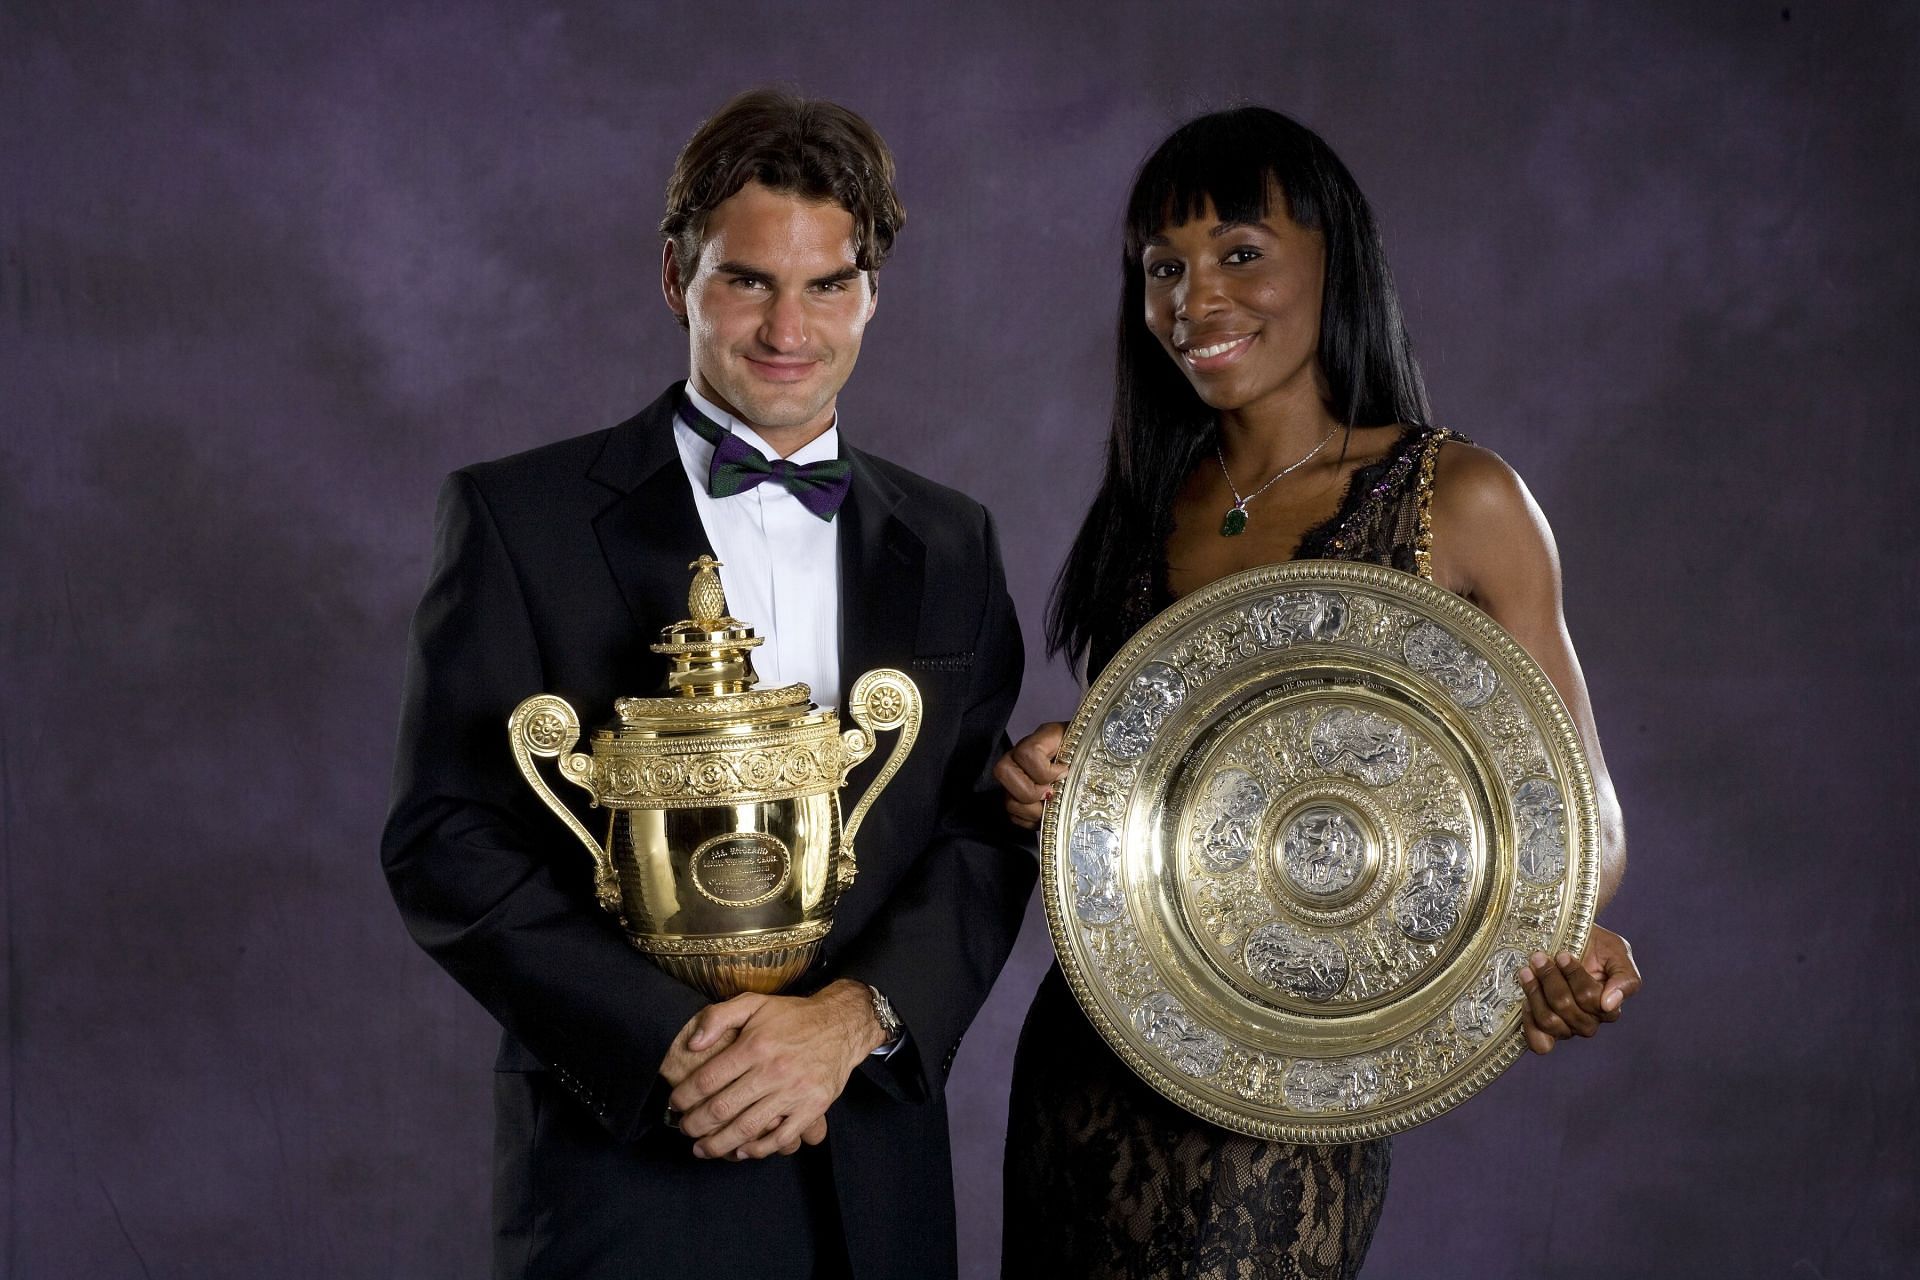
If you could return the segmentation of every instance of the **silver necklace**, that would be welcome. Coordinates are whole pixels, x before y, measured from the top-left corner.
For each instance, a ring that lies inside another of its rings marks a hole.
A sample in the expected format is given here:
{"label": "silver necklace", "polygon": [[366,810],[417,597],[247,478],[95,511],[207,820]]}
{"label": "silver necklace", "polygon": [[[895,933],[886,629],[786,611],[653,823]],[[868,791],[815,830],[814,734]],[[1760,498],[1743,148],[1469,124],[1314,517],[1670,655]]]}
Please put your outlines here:
{"label": "silver necklace", "polygon": [[1224,515],[1219,534],[1224,537],[1236,536],[1243,532],[1248,520],[1247,504],[1279,480],[1299,468],[1318,454],[1339,430],[1336,425],[1306,454],[1274,475],[1257,489],[1242,498],[1234,484],[1226,465],[1219,441],[1216,436],[1216,455],[1223,475],[1236,501]]}

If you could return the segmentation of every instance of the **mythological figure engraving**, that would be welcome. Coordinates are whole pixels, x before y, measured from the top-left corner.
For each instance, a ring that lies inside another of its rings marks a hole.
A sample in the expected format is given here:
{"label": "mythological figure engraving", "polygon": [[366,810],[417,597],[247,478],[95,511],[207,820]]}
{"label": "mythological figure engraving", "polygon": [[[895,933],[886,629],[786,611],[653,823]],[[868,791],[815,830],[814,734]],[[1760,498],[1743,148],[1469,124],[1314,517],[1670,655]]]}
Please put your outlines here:
{"label": "mythological figure engraving", "polygon": [[1316,898],[1334,897],[1352,887],[1366,865],[1367,841],[1358,824],[1343,810],[1329,805],[1314,805],[1302,811],[1285,829],[1282,845],[1282,864],[1290,882],[1302,892]]}
{"label": "mythological figure engraving", "polygon": [[1512,797],[1519,839],[1519,864],[1522,875],[1531,880],[1543,883],[1560,880],[1565,870],[1566,860],[1563,799],[1556,785],[1547,778],[1529,778],[1515,787]]}
{"label": "mythological figure engraving", "polygon": [[1193,1018],[1172,995],[1161,991],[1142,1002],[1132,1013],[1132,1024],[1145,1041],[1164,1056],[1176,1069],[1189,1076],[1199,1078],[1214,1075],[1222,1065],[1226,1047],[1222,1037]]}
{"label": "mythological figure engraving", "polygon": [[1409,874],[1393,898],[1392,914],[1395,926],[1409,938],[1424,942],[1436,941],[1452,931],[1459,922],[1465,891],[1472,874],[1466,850],[1458,838],[1447,832],[1434,832],[1421,837],[1409,848],[1407,858]]}
{"label": "mythological figure engraving", "polygon": [[1452,1011],[1454,1027],[1460,1035],[1474,1042],[1482,1041],[1495,1033],[1510,1011],[1524,996],[1514,977],[1526,959],[1519,950],[1503,949],[1494,955],[1475,986],[1456,1000]]}
{"label": "mythological figure engraving", "polygon": [[1371,1104],[1379,1098],[1381,1083],[1378,1069],[1365,1059],[1339,1059],[1331,1060],[1299,1059],[1288,1068],[1283,1078],[1282,1090],[1289,1107],[1305,1112],[1354,1111]]}
{"label": "mythological figure engraving", "polygon": [[1464,708],[1478,707],[1486,702],[1498,688],[1498,679],[1491,665],[1456,636],[1432,622],[1423,622],[1409,630],[1403,645],[1403,653],[1410,666],[1438,682],[1457,704]]}
{"label": "mythological figure engraving", "polygon": [[1123,761],[1135,760],[1144,752],[1165,720],[1184,698],[1187,691],[1186,680],[1175,668],[1163,663],[1153,663],[1143,667],[1106,716],[1102,729],[1102,743],[1110,754]]}
{"label": "mythological figure engraving", "polygon": [[1113,828],[1103,822],[1089,821],[1076,826],[1068,843],[1068,854],[1073,876],[1076,915],[1089,924],[1109,924],[1119,919],[1125,907],[1118,876],[1118,837]]}
{"label": "mythological figure engraving", "polygon": [[1218,872],[1228,871],[1243,865],[1252,853],[1255,833],[1266,799],[1265,789],[1253,775],[1240,768],[1226,768],[1215,774],[1209,783],[1198,841],[1198,858],[1207,869]]}
{"label": "mythological figure engraving", "polygon": [[1310,734],[1310,749],[1319,767],[1351,776],[1371,786],[1386,786],[1398,780],[1406,772],[1413,754],[1403,727],[1383,714],[1338,706],[1315,721]]}
{"label": "mythological figure engraving", "polygon": [[1340,993],[1348,981],[1349,965],[1345,950],[1333,938],[1307,934],[1280,922],[1271,922],[1253,930],[1244,949],[1244,961],[1249,972],[1261,983],[1310,1001],[1324,1003]]}
{"label": "mythological figure engraving", "polygon": [[1254,635],[1263,647],[1273,648],[1300,642],[1326,640],[1338,637],[1346,624],[1348,609],[1346,598],[1338,593],[1314,591],[1285,593],[1249,607],[1247,616]]}

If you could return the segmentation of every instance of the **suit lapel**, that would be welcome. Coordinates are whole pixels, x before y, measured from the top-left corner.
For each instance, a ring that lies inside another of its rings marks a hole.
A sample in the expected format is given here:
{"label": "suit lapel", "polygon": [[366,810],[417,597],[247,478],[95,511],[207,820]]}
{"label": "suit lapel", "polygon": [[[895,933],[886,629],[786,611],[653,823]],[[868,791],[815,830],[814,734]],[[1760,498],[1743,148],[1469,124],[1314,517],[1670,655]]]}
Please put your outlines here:
{"label": "suit lapel", "polygon": [[611,573],[642,636],[651,641],[660,628],[684,617],[691,576],[688,564],[711,549],[674,442],[671,421],[681,388],[677,383],[651,405],[613,431],[589,475],[619,495],[592,522]]}
{"label": "suit lapel", "polygon": [[862,452],[849,448],[844,451],[852,464],[852,486],[840,514],[840,707],[847,706],[847,693],[859,676],[878,666],[906,667],[915,649],[925,565],[925,544],[900,516],[901,493]]}

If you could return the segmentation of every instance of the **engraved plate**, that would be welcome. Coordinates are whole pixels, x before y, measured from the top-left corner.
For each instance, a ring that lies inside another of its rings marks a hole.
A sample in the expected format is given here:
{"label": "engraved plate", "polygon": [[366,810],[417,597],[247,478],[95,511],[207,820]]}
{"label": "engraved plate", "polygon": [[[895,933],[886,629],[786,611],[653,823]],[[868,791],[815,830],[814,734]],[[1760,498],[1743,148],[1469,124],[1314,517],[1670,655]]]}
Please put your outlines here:
{"label": "engraved plate", "polygon": [[1598,813],[1577,733],[1545,674],[1500,627],[1463,599],[1393,569],[1351,563],[1304,562],[1253,569],[1187,594],[1123,645],[1094,682],[1061,743],[1067,770],[1042,816],[1042,876],[1049,929],[1067,982],[1102,1040],[1156,1091],[1203,1119],[1255,1136],[1292,1142],[1354,1142],[1414,1126],[1474,1095],[1523,1052],[1515,968],[1532,951],[1584,950],[1597,884]]}
{"label": "engraved plate", "polygon": [[1329,937],[1308,934],[1276,921],[1252,931],[1245,948],[1245,962],[1249,972],[1264,984],[1314,1002],[1325,1002],[1338,995],[1347,982],[1349,967],[1347,954],[1337,941]]}
{"label": "engraved plate", "polygon": [[698,845],[689,861],[691,878],[697,891],[713,902],[730,907],[753,907],[772,900],[785,886],[790,873],[791,857],[787,846],[778,838],[762,832],[736,832],[714,837]]}
{"label": "engraved plate", "polygon": [[1565,869],[1564,808],[1558,788],[1548,778],[1531,778],[1522,782],[1513,792],[1513,803],[1519,835],[1521,873],[1530,880],[1543,883],[1559,880]]}
{"label": "engraved plate", "polygon": [[1404,729],[1397,722],[1383,715],[1341,706],[1326,713],[1313,726],[1310,745],[1315,761],[1324,769],[1345,774],[1376,787],[1396,782],[1405,772],[1412,757]]}
{"label": "engraved plate", "polygon": [[1314,898],[1336,898],[1354,886],[1366,864],[1366,839],[1355,819],[1340,808],[1332,805],[1313,805],[1302,811],[1287,827],[1283,837],[1282,861],[1287,877],[1297,890]]}
{"label": "engraved plate", "polygon": [[1457,1032],[1471,1041],[1482,1041],[1495,1033],[1511,1011],[1525,996],[1516,976],[1527,960],[1518,950],[1504,949],[1496,953],[1473,988],[1457,1000],[1452,1009],[1453,1024]]}
{"label": "engraved plate", "polygon": [[1284,1074],[1282,1088],[1288,1104],[1305,1112],[1353,1111],[1372,1104],[1379,1097],[1381,1081],[1377,1069],[1363,1059],[1295,1061]]}
{"label": "engraved plate", "polygon": [[1133,1025],[1147,1043],[1157,1050],[1183,1074],[1194,1077],[1206,1077],[1217,1073],[1224,1059],[1225,1043],[1221,1036],[1198,1023],[1174,997],[1164,992],[1149,997],[1133,1013]]}
{"label": "engraved plate", "polygon": [[1498,688],[1498,679],[1491,665],[1450,632],[1431,622],[1420,624],[1409,631],[1403,646],[1404,655],[1409,665],[1438,682],[1459,706],[1471,708],[1484,704]]}
{"label": "engraved plate", "polygon": [[1306,641],[1330,640],[1338,636],[1345,626],[1348,612],[1345,597],[1333,592],[1296,592],[1282,594],[1248,607],[1248,620],[1256,639],[1261,645],[1271,648]]}
{"label": "engraved plate", "polygon": [[1208,819],[1206,826],[1199,834],[1199,858],[1203,866],[1212,871],[1229,871],[1245,863],[1253,851],[1258,822],[1265,805],[1265,791],[1260,782],[1244,769],[1230,768],[1215,774],[1209,784],[1205,812]]}
{"label": "engraved plate", "polygon": [[1435,832],[1423,836],[1408,849],[1408,877],[1395,895],[1392,911],[1395,926],[1408,937],[1423,942],[1435,942],[1453,930],[1458,923],[1471,873],[1468,855],[1460,840],[1448,832]]}
{"label": "engraved plate", "polygon": [[1113,756],[1123,761],[1135,759],[1144,751],[1167,716],[1180,704],[1186,693],[1186,681],[1179,671],[1162,662],[1144,668],[1107,716],[1103,730],[1103,744]]}
{"label": "engraved plate", "polygon": [[1078,825],[1069,844],[1069,856],[1073,869],[1075,910],[1079,918],[1091,924],[1104,925],[1119,919],[1125,907],[1119,880],[1118,837],[1112,827],[1100,821],[1086,821]]}

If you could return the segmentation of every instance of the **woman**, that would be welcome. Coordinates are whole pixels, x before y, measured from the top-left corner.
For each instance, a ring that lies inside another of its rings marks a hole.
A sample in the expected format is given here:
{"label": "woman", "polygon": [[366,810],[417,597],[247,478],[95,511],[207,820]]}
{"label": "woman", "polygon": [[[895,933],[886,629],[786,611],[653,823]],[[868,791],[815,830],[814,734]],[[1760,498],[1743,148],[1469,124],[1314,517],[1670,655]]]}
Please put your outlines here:
{"label": "woman", "polygon": [[[1625,866],[1621,818],[1561,609],[1558,560],[1547,524],[1518,477],[1496,455],[1432,426],[1369,205],[1336,155],[1312,131],[1269,109],[1245,108],[1201,117],[1175,132],[1145,163],[1128,206],[1116,396],[1104,478],[1058,581],[1048,620],[1049,647],[1096,674],[1133,632],[1174,599],[1243,568],[1303,557],[1364,560],[1418,573],[1468,598],[1503,624],[1543,667],[1571,711],[1594,771],[1601,822],[1600,904],[1613,894]],[[1346,1277],[1358,1273],[1384,1198],[1390,1156],[1386,1140],[1331,1147],[1296,1146],[1243,1137],[1194,1118],[1141,1083],[1088,1025],[1056,965],[1038,991],[1017,1049],[1006,1166],[1004,1275],[1245,1278]],[[1640,982],[1625,939],[1597,926],[1584,957],[1536,955],[1515,977],[1527,991],[1525,1039],[1536,1054],[1612,1020]],[[1033,827],[1064,768],[1054,760],[1064,726],[1054,722],[1026,737],[995,769],[1014,820]]]}

